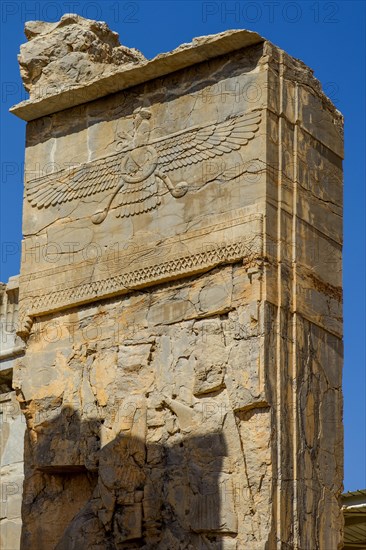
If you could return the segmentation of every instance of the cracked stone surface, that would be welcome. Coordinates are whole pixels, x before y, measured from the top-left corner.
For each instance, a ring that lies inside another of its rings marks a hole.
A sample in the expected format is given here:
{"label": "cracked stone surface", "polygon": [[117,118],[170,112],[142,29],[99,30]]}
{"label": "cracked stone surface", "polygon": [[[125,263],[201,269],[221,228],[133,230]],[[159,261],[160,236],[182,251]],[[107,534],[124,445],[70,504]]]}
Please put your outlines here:
{"label": "cracked stone surface", "polygon": [[[54,63],[57,79],[66,66],[59,63],[60,36],[69,36],[77,55],[76,72],[67,72],[72,83],[88,90],[82,101],[60,111],[49,99],[46,114],[28,122],[27,131],[22,263],[19,284],[18,336],[26,342],[26,353],[15,361],[13,383],[26,422],[22,549],[258,550],[301,548],[341,549],[342,518],[338,500],[342,489],[343,455],[341,379],[342,361],[342,116],[325,96],[309,68],[251,32],[235,31],[200,39],[146,64],[137,54],[127,53],[105,25],[69,16],[57,24],[35,23],[26,25],[30,40],[23,51],[25,85],[30,87],[47,78]],[[106,67],[105,94],[96,99],[88,85],[100,64]],[[115,78],[120,63],[135,63],[132,81]],[[41,103],[32,99],[17,112],[33,118]],[[96,42],[95,59],[82,50],[89,39]],[[45,43],[53,44],[44,66],[39,63]],[[74,34],[81,25],[80,41]]]}
{"label": "cracked stone surface", "polygon": [[54,93],[58,94],[64,90],[72,89],[79,83],[85,84],[110,74],[116,67],[141,63],[146,59],[138,50],[125,47],[120,44],[118,34],[110,30],[104,22],[90,20],[74,14],[65,14],[58,23],[48,23],[41,21],[28,21],[25,26],[25,33],[29,42],[21,46],[21,51],[18,57],[21,74],[25,88],[30,94],[31,99]]}

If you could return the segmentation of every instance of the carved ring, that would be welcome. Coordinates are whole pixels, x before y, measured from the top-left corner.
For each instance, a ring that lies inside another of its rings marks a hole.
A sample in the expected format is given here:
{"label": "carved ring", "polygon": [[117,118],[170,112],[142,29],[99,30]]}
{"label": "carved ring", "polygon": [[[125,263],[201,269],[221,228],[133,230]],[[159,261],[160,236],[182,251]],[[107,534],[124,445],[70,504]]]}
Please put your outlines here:
{"label": "carved ring", "polygon": [[139,175],[132,176],[127,173],[127,169],[126,165],[130,158],[131,157],[127,156],[123,159],[122,163],[123,179],[128,183],[138,183],[143,181],[153,174],[157,166],[158,157],[155,149],[150,146],[146,146],[145,148],[150,155],[152,159],[148,162],[146,171]]}

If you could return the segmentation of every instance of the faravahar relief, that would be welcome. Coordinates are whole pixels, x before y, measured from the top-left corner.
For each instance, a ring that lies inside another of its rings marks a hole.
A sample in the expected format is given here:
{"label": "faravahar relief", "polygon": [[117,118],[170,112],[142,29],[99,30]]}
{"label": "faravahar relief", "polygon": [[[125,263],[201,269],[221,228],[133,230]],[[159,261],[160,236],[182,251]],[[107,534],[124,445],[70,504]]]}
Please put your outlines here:
{"label": "faravahar relief", "polygon": [[196,126],[151,140],[151,110],[144,108],[140,108],[134,112],[134,135],[118,133],[119,140],[116,144],[120,151],[116,154],[87,163],[74,168],[57,172],[28,182],[27,189],[27,197],[32,206],[42,209],[85,198],[92,195],[110,193],[103,208],[92,215],[92,223],[99,224],[105,219],[113,203],[117,206],[116,217],[132,216],[155,209],[161,203],[158,188],[159,183],[165,185],[174,198],[180,198],[186,194],[189,184],[183,180],[174,184],[169,174],[178,169],[238,150],[254,137],[259,127],[261,115],[256,111],[229,118],[222,122],[200,126]]}

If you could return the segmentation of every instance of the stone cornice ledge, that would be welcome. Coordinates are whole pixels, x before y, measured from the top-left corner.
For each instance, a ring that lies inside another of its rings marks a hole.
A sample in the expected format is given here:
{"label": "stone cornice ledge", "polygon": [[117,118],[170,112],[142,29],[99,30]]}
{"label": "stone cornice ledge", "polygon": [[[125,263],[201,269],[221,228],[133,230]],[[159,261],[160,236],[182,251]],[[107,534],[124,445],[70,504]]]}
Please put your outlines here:
{"label": "stone cornice ledge", "polygon": [[230,30],[222,33],[195,38],[191,43],[184,44],[170,52],[160,54],[151,60],[134,65],[123,66],[111,74],[83,85],[79,85],[61,90],[57,93],[45,95],[36,99],[24,101],[10,108],[10,112],[24,120],[29,121],[73,107],[131,87],[207,60],[250,46],[263,42],[266,40],[256,33],[245,30]]}

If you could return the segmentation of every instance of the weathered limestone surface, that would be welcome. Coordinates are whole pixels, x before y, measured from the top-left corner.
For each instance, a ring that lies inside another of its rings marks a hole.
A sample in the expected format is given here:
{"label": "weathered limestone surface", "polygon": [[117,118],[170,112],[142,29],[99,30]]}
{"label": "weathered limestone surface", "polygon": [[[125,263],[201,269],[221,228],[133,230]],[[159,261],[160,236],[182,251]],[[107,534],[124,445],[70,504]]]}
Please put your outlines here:
{"label": "weathered limestone surface", "polygon": [[[151,60],[143,60],[140,53],[136,54],[136,50],[124,48],[137,55],[138,64],[132,63],[124,63],[110,72],[107,67],[103,67],[103,74],[98,74],[98,66],[94,64],[94,60],[87,57],[87,61],[91,75],[98,76],[84,82],[74,82],[67,77],[68,82],[66,86],[59,82],[54,83],[51,73],[45,79],[42,75],[45,85],[37,89],[37,95],[33,94],[32,98],[12,107],[9,111],[28,121],[72,107],[142,83],[190,66],[240,49],[245,47],[263,42],[263,38],[253,31],[235,30],[212,35],[204,36],[193,39],[192,43],[184,44],[170,52],[160,54]],[[42,29],[46,22],[28,22],[28,26]],[[86,20],[73,15],[69,15],[64,19],[68,22],[76,18],[81,22]],[[91,23],[95,29],[96,22],[92,21],[86,24],[87,27]],[[47,28],[53,30],[53,26]]]}
{"label": "weathered limestone surface", "polygon": [[[66,110],[52,109],[53,97],[31,98],[13,111],[28,120],[27,133],[19,334],[27,344],[25,356],[17,361],[13,383],[27,422],[22,549],[131,548],[245,550],[341,548],[342,519],[338,500],[342,487],[342,317],[341,270],[342,222],[342,118],[322,92],[309,69],[257,35],[236,30],[187,45],[163,57],[163,63],[141,61],[130,71],[118,68],[112,53],[97,96],[88,79],[75,82],[86,94],[70,99]],[[63,70],[57,58],[59,32],[74,37],[78,25],[89,41],[89,29],[97,29],[96,49],[104,53],[103,40],[119,49],[106,26],[68,16],[52,27],[39,23],[28,25],[32,38],[27,47],[27,75],[32,74],[32,42],[53,44],[36,78],[48,80],[51,63]]]}
{"label": "weathered limestone surface", "polygon": [[21,74],[25,88],[29,91],[32,100],[45,95],[58,94],[65,90],[73,90],[80,82],[84,85],[114,72],[119,66],[139,63],[145,60],[144,56],[137,50],[124,47],[120,45],[117,33],[112,32],[105,23],[89,20],[73,14],[65,14],[58,23],[48,23],[40,21],[31,21],[25,24],[25,33],[29,42],[22,45],[18,58]]}
{"label": "weathered limestone surface", "polygon": [[19,548],[21,533],[21,514],[23,475],[23,446],[25,427],[25,420],[20,410],[15,391],[4,391],[4,372],[0,371],[1,388],[0,399],[1,441],[1,474],[0,479],[1,487],[0,540],[1,548],[12,550]]}
{"label": "weathered limestone surface", "polygon": [[23,468],[24,436],[26,425],[24,416],[21,412],[12,383],[14,366],[18,358],[23,352],[22,340],[16,336],[18,311],[18,277],[11,277],[6,285],[1,282],[0,294],[0,428],[0,548],[7,550],[18,549],[20,544],[21,530],[22,525],[21,518],[22,488],[24,475]]}

